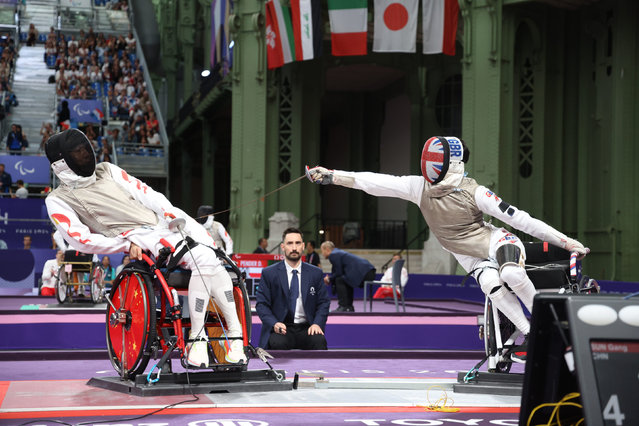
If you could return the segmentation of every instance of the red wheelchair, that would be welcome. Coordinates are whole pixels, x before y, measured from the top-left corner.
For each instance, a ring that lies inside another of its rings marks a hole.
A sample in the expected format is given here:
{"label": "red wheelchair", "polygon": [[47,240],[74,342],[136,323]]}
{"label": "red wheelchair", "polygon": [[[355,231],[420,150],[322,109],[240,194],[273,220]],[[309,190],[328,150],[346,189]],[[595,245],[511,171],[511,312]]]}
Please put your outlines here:
{"label": "red wheelchair", "polygon": [[[144,253],[142,261],[130,262],[115,279],[110,293],[107,298],[106,327],[107,344],[110,361],[122,380],[131,379],[144,372],[151,358],[161,357],[148,374],[147,381],[152,382],[151,375],[155,369],[163,371],[171,371],[170,356],[176,350],[184,368],[196,369],[186,364],[188,330],[190,326],[190,318],[184,318],[177,290],[187,289],[191,271],[167,268],[167,260],[171,255],[170,248],[162,248],[156,259]],[[209,356],[212,361],[207,368],[214,371],[245,371],[248,363],[230,364],[224,360],[224,352],[220,344],[227,339],[242,339],[245,352],[256,354],[256,350],[250,345],[251,321],[251,309],[244,276],[235,263],[221,250],[212,248],[218,258],[226,262],[225,266],[231,277],[236,308],[242,329],[242,337],[226,337],[227,326],[221,312],[210,301],[209,312],[205,325],[209,336]]]}

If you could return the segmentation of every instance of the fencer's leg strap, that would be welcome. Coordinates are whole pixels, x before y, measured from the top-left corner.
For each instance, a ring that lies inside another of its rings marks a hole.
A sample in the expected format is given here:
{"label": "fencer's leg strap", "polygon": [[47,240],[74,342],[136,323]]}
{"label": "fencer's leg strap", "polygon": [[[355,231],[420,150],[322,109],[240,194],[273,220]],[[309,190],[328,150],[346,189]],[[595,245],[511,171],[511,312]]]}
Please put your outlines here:
{"label": "fencer's leg strap", "polygon": [[501,284],[498,271],[493,268],[485,268],[478,277],[479,284],[483,292],[488,296],[495,307],[500,311],[524,334],[529,334],[530,326],[517,297]]}
{"label": "fencer's leg strap", "polygon": [[512,290],[521,300],[528,310],[530,312],[532,312],[533,300],[536,293],[536,290],[532,282],[527,275],[525,269],[521,266],[510,263],[503,266],[500,270],[500,277]]}
{"label": "fencer's leg strap", "polygon": [[237,315],[237,311],[233,295],[233,287],[231,279],[228,273],[221,267],[216,269],[215,275],[203,275],[202,277],[208,284],[210,293],[220,310],[226,321],[229,337],[242,337],[242,332],[241,325]]}

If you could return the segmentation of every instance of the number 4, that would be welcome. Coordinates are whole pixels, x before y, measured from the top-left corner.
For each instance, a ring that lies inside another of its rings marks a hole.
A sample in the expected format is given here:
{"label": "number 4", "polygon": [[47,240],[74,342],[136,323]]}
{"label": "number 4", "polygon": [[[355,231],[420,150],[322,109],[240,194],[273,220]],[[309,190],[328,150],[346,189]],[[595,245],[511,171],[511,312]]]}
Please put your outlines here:
{"label": "number 4", "polygon": [[625,416],[622,412],[621,414],[618,398],[616,394],[612,394],[605,407],[603,410],[603,416],[604,420],[614,420],[616,426],[622,426]]}

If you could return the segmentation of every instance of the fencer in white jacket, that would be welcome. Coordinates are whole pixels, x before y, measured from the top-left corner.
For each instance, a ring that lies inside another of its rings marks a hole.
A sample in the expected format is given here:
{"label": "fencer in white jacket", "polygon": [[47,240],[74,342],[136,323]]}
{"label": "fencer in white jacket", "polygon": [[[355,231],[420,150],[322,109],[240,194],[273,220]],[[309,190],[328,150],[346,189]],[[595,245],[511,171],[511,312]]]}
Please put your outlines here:
{"label": "fencer in white jacket", "polygon": [[[307,168],[307,176],[312,182],[322,184],[334,184],[365,191],[371,195],[401,198],[418,205],[430,229],[444,248],[453,254],[464,269],[476,278],[482,290],[499,310],[525,335],[529,333],[530,325],[517,298],[531,311],[536,291],[524,268],[525,249],[519,238],[505,229],[496,227],[482,220],[484,214],[492,216],[515,228],[541,240],[584,256],[590,251],[578,241],[568,237],[542,221],[531,217],[528,213],[505,202],[492,191],[466,176],[464,165],[468,160],[469,150],[461,140],[455,137],[432,137],[425,144],[422,151],[421,166],[422,176],[397,176],[365,172],[351,172],[327,169],[323,167]],[[510,356],[514,361],[524,362],[526,357],[527,340]],[[506,282],[513,295],[504,285]]]}
{"label": "fencer in white jacket", "polygon": [[[141,259],[142,251],[150,251],[155,257],[163,246],[161,239],[176,248],[182,240],[181,234],[169,230],[168,224],[175,218],[182,218],[187,221],[183,231],[199,244],[182,258],[180,266],[192,271],[188,293],[188,301],[192,327],[190,338],[195,340],[189,348],[187,361],[194,366],[208,366],[207,335],[204,326],[205,312],[210,297],[214,298],[227,322],[229,337],[241,337],[241,326],[236,313],[230,276],[210,248],[216,245],[205,229],[193,219],[171,204],[168,199],[122,169],[110,163],[101,163],[97,165],[91,144],[80,130],[70,129],[50,137],[45,146],[45,151],[54,172],[62,183],[46,197],[46,204],[50,218],[70,246],[81,252],[107,254],[127,251],[132,259]],[[230,348],[225,347],[228,362],[246,362],[242,340],[231,340]]]}

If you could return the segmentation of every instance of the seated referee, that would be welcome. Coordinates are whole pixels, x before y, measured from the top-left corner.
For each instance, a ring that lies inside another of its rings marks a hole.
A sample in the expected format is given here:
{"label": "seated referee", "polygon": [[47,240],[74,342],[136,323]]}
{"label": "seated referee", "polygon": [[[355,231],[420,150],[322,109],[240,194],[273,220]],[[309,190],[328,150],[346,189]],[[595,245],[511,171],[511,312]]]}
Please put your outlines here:
{"label": "seated referee", "polygon": [[262,323],[259,346],[266,349],[284,350],[293,349],[307,349],[312,350],[327,349],[324,331],[329,310],[330,302],[326,287],[323,282],[322,270],[302,261],[302,255],[304,251],[304,244],[301,231],[295,228],[287,228],[283,234],[283,240],[280,246],[286,259],[262,270],[261,279],[256,294],[256,309]]}

